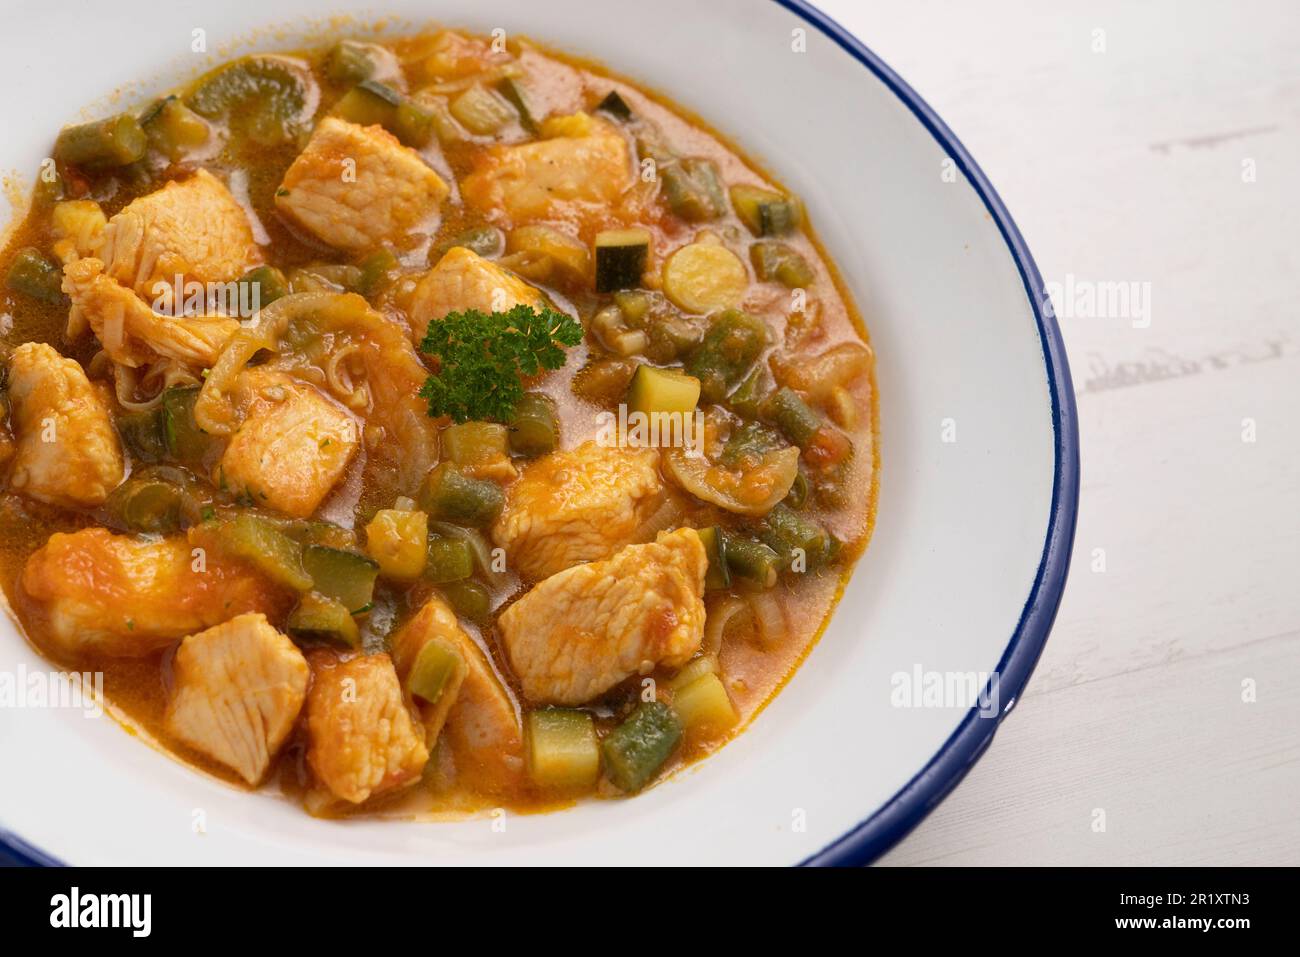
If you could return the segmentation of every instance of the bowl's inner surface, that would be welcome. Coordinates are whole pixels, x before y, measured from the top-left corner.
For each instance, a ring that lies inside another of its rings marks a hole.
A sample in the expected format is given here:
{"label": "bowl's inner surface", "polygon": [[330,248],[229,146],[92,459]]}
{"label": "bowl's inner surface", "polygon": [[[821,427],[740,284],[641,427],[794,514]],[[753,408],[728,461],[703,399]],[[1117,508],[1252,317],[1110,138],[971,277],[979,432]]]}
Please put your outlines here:
{"label": "bowl's inner surface", "polygon": [[[963,179],[950,180],[941,147],[882,82],[819,32],[775,4],[668,2],[649,21],[637,3],[478,4],[470,14],[407,2],[389,5],[398,15],[439,16],[482,33],[500,27],[597,60],[695,111],[802,194],[817,232],[850,287],[872,333],[881,398],[882,484],[875,536],[821,642],[791,683],[745,734],[707,762],[633,801],[589,804],[556,815],[487,818],[438,826],[313,821],[285,802],[253,799],[142,747],[108,721],[90,722],[73,712],[0,712],[0,745],[9,762],[0,825],[57,857],[80,863],[175,860],[196,863],[422,860],[450,863],[573,861],[791,863],[815,852],[867,817],[921,769],[965,715],[970,701],[943,707],[898,707],[899,674],[993,672],[1019,619],[1042,552],[1053,480],[1053,437],[1044,361],[1034,318],[1015,264],[981,200]],[[35,171],[60,118],[76,116],[87,90],[108,90],[156,73],[156,84],[137,95],[176,84],[209,63],[187,49],[199,29],[218,59],[235,53],[224,44],[251,35],[260,50],[301,45],[330,10],[294,0],[275,11],[286,31],[258,37],[255,14],[191,3],[152,13],[158,28],[141,37],[121,17],[69,34],[41,10],[16,27],[0,77],[15,93],[5,111],[12,136],[0,163]],[[65,36],[76,82],[51,84],[39,37]],[[5,622],[0,667],[11,672],[43,665]],[[130,59],[97,57],[92,51],[128,39],[136,53]]]}

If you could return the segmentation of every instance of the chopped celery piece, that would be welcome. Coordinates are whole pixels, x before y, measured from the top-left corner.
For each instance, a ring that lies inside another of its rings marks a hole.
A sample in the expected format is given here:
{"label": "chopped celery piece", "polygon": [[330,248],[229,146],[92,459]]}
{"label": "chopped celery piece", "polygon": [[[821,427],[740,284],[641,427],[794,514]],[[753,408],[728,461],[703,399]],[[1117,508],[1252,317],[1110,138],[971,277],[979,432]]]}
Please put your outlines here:
{"label": "chopped celery piece", "polygon": [[464,475],[452,463],[442,463],[429,473],[421,487],[417,501],[432,520],[483,527],[492,523],[502,509],[504,498],[501,488],[493,482]]}
{"label": "chopped celery piece", "polygon": [[315,592],[309,592],[301,597],[299,603],[289,615],[286,621],[286,629],[292,634],[305,637],[316,637],[338,641],[353,647],[360,647],[360,633],[356,622],[343,604],[338,601]]}
{"label": "chopped celery piece", "polygon": [[553,401],[542,393],[531,392],[524,395],[516,405],[509,427],[508,437],[511,450],[515,453],[527,457],[535,457],[555,451],[559,444],[559,423]]}
{"label": "chopped celery piece", "polygon": [[641,703],[625,721],[607,735],[601,743],[606,771],[611,781],[624,792],[634,793],[642,789],[668,760],[681,738],[682,728],[671,708],[658,701]]}
{"label": "chopped celery piece", "polygon": [[432,704],[437,702],[452,681],[457,671],[465,667],[463,659],[457,650],[447,641],[433,637],[422,645],[410,669],[407,679],[407,686],[412,694]]}
{"label": "chopped celery piece", "polygon": [[815,282],[815,275],[808,263],[802,256],[783,243],[765,241],[752,244],[750,248],[751,261],[759,278],[765,281],[776,281],[789,288],[804,288]]}
{"label": "chopped celery piece", "polygon": [[439,589],[458,615],[478,624],[486,623],[491,611],[491,599],[488,591],[481,583],[471,580],[459,580],[440,584]]}
{"label": "chopped celery piece", "polygon": [[416,510],[380,509],[366,527],[367,553],[378,563],[380,572],[386,577],[401,581],[415,580],[423,573],[427,559],[428,533],[427,514]]}
{"label": "chopped celery piece", "polygon": [[716,525],[697,530],[697,532],[704,546],[709,561],[705,579],[705,587],[709,590],[720,590],[730,587],[730,577],[726,560],[725,540],[721,531]]}
{"label": "chopped celery piece", "polygon": [[699,158],[684,158],[668,165],[660,170],[665,196],[672,211],[679,217],[688,222],[701,222],[717,219],[725,210],[725,199],[717,168],[710,160]]}
{"label": "chopped celery piece", "polygon": [[717,674],[710,673],[699,676],[673,692],[673,708],[686,730],[693,733],[725,731],[736,724],[738,717],[721,680]]}
{"label": "chopped celery piece", "polygon": [[247,512],[240,512],[231,520],[211,522],[202,527],[201,541],[210,538],[215,545],[233,557],[246,560],[269,578],[296,591],[305,592],[312,588],[312,577],[303,569],[301,546],[279,530],[272,521]]}
{"label": "chopped celery piece", "polygon": [[766,343],[766,328],[761,321],[739,310],[729,309],[719,314],[706,333],[700,345],[691,353],[685,364],[685,371],[700,380],[704,402],[718,402],[725,398],[728,391],[745,377],[760,355]]}
{"label": "chopped celery piece", "polygon": [[700,379],[674,370],[661,369],[647,365],[642,365],[637,368],[629,387],[627,402],[629,412],[641,412],[647,415],[658,413],[674,413],[685,416],[692,414],[696,408],[700,395]]}
{"label": "chopped celery piece", "polygon": [[53,158],[62,163],[90,170],[102,170],[129,165],[144,157],[148,141],[145,132],[138,120],[129,114],[124,113],[103,120],[65,128],[60,132],[53,149]]}
{"label": "chopped celery piece", "polygon": [[55,263],[48,259],[33,247],[26,247],[17,252],[6,277],[6,286],[14,291],[48,303],[59,303],[64,296],[61,290],[62,278],[62,271]]}
{"label": "chopped celery piece", "polygon": [[458,581],[469,578],[473,574],[475,562],[472,546],[465,539],[439,535],[430,535],[427,547],[427,559],[424,576],[428,580],[434,583],[444,583]]}
{"label": "chopped celery piece", "polygon": [[367,612],[372,604],[374,583],[380,567],[376,561],[354,552],[318,545],[308,545],[303,549],[302,562],[305,571],[311,576],[314,590],[338,601],[353,615]]}
{"label": "chopped celery piece", "polygon": [[769,236],[785,234],[798,227],[801,218],[799,202],[774,191],[746,184],[737,184],[730,188],[731,202],[738,216],[754,236]]}
{"label": "chopped celery piece", "polygon": [[462,94],[451,101],[449,108],[455,119],[471,132],[480,135],[489,135],[495,133],[508,123],[514,115],[512,107],[499,96],[490,90],[478,84],[474,84],[465,90]]}
{"label": "chopped celery piece", "polygon": [[780,564],[780,557],[772,548],[760,542],[756,542],[744,537],[723,532],[724,554],[729,573],[757,584],[763,587],[770,587],[776,583]]}
{"label": "chopped celery piece", "polygon": [[573,791],[590,789],[596,784],[600,769],[600,749],[591,715],[585,711],[555,708],[549,708],[529,712],[526,719],[527,765],[530,778],[537,786],[548,789]]}

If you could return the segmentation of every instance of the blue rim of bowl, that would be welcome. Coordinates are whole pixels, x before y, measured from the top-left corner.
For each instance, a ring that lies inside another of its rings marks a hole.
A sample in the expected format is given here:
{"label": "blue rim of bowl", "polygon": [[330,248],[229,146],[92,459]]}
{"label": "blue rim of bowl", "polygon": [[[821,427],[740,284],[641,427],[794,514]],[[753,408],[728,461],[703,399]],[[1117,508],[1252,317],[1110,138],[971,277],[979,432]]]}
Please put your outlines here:
{"label": "blue rim of bowl", "polygon": [[961,142],[925,101],[886,64],[843,26],[805,0],[772,0],[823,33],[882,81],[911,111],[963,173],[997,225],[1020,274],[1038,328],[1044,356],[1054,433],[1054,478],[1046,539],[1036,574],[1020,619],[997,668],[998,694],[1006,704],[996,716],[982,717],[974,707],[926,766],[877,811],[846,834],[801,863],[806,866],[855,866],[871,863],[905,837],[955,788],[986,750],[1000,724],[1020,697],[1045,645],[1060,602],[1068,572],[1077,518],[1079,491],[1079,443],[1074,393],[1060,328],[1045,305],[1044,283],[1028,247],[995,189]]}
{"label": "blue rim of bowl", "polygon": [[[928,764],[881,808],[843,836],[801,863],[808,866],[850,866],[870,863],[900,841],[951,792],[985,751],[1000,724],[1020,696],[1045,645],[1060,602],[1068,571],[1078,510],[1079,484],[1079,444],[1073,387],[1059,326],[1043,307],[1044,284],[1028,247],[995,189],[960,141],[924,100],[884,62],[839,23],[804,0],[772,0],[823,33],[874,74],[910,109],[967,178],[996,223],[1019,270],[1038,327],[1045,360],[1055,440],[1055,472],[1046,540],[1035,579],[1014,634],[998,666],[999,694],[1008,703],[996,717],[984,718],[973,708]],[[32,866],[59,866],[63,863],[11,833],[0,828],[0,862]]]}

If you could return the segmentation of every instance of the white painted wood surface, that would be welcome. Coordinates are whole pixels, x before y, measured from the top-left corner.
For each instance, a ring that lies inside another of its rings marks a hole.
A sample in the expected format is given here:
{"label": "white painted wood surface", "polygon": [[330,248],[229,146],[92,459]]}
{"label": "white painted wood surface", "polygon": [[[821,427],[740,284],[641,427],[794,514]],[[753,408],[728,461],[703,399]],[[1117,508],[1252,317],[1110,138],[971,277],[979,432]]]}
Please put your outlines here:
{"label": "white painted wood surface", "polygon": [[1030,3],[1000,0],[967,3],[822,0],[822,7],[856,33],[929,101],[974,155],[1010,208],[1048,283],[1149,282],[1151,319],[1061,317],[1075,380],[1082,439],[1082,500],[1071,580],[1051,639],[1025,694],[980,763],[957,790],[881,863],[1102,865],[1300,864],[1300,303],[1300,3],[1289,0]]}

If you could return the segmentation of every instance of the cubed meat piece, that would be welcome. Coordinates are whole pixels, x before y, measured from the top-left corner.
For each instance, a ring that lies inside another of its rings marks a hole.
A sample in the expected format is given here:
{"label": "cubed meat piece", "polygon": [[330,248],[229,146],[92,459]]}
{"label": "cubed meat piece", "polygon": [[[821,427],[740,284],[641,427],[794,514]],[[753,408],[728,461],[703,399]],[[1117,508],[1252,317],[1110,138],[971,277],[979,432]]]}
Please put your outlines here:
{"label": "cubed meat piece", "polygon": [[221,181],[203,168],[186,180],[169,182],[162,188],[133,201],[108,221],[94,255],[106,264],[106,274],[151,302],[160,294],[158,284],[174,285],[178,275],[183,283],[231,282],[261,260],[246,213]]}
{"label": "cubed meat piece", "polygon": [[310,673],[305,657],[289,639],[271,626],[262,614],[248,613],[183,639],[173,661],[173,684],[165,716],[166,729],[186,744],[238,773],[250,785],[258,784],[293,727],[305,699]]}
{"label": "cubed meat piece", "polygon": [[450,191],[446,183],[415,153],[380,126],[363,127],[331,116],[321,120],[306,147],[289,168],[276,195],[276,207],[285,218],[331,247],[358,253],[398,239],[418,227],[432,232],[436,228],[440,204]]}
{"label": "cubed meat piece", "polygon": [[307,700],[308,762],[317,777],[335,798],[357,805],[374,796],[417,781],[429,757],[422,726],[403,692],[389,655],[377,654],[341,661],[333,656],[312,657],[313,683]]}
{"label": "cubed meat piece", "polygon": [[660,534],[654,543],[627,546],[607,560],[576,566],[542,581],[506,610],[498,621],[510,663],[529,703],[585,704],[632,675],[649,673],[655,666],[679,667],[693,656],[701,641],[705,619],[703,592],[708,557],[695,529],[685,528]]}
{"label": "cubed meat piece", "polygon": [[285,610],[287,595],[241,562],[226,559],[211,551],[193,548],[183,536],[154,541],[114,534],[105,528],[88,528],[72,533],[56,533],[26,561],[21,584],[49,622],[45,633],[67,653],[92,651],[119,657],[146,656],[179,639],[249,611],[276,615]]}
{"label": "cubed meat piece", "polygon": [[526,579],[538,581],[580,562],[606,558],[625,545],[647,541],[654,534],[648,523],[663,502],[666,494],[658,468],[659,457],[656,450],[605,447],[591,440],[572,450],[549,454],[528,465],[520,479],[508,490],[505,506],[492,531],[494,542],[505,549],[509,563]]}
{"label": "cubed meat piece", "polygon": [[292,517],[310,517],[343,475],[358,446],[358,427],[352,416],[312,386],[285,379],[260,390],[240,428],[233,434],[216,470],[215,482],[261,506],[276,509]]}
{"label": "cubed meat piece", "polygon": [[124,477],[124,456],[103,394],[92,386],[80,365],[45,343],[28,342],[18,346],[11,355],[9,365],[9,396],[12,408],[11,422],[17,442],[8,484],[15,491],[41,501],[61,506],[90,507],[100,505]]}
{"label": "cubed meat piece", "polygon": [[538,290],[507,270],[467,248],[456,246],[447,251],[433,268],[422,277],[415,289],[410,305],[410,323],[415,341],[420,343],[430,321],[439,320],[453,311],[476,310],[483,313],[506,312],[518,304],[541,307],[546,300]]}

